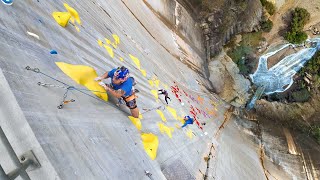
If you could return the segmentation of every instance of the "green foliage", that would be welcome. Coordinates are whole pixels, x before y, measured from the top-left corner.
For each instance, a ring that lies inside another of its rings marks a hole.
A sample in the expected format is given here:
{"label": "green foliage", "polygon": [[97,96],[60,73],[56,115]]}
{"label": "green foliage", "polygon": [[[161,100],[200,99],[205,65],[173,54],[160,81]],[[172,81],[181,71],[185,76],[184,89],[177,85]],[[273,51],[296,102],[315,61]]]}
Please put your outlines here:
{"label": "green foliage", "polygon": [[240,46],[238,46],[233,49],[228,51],[227,53],[230,58],[236,63],[238,64],[238,61],[242,59],[242,57],[245,57],[251,53],[252,51],[251,47],[242,45]]}
{"label": "green foliage", "polygon": [[291,43],[297,43],[299,44],[303,42],[307,39],[307,35],[304,31],[303,33],[303,28],[304,26],[310,18],[310,14],[306,9],[300,8],[295,8],[292,12],[292,20],[290,26],[290,30],[286,33],[284,38]]}
{"label": "green foliage", "polygon": [[292,93],[292,96],[296,102],[305,102],[309,100],[310,96],[310,92],[306,89],[305,88],[303,89]]}
{"label": "green foliage", "polygon": [[305,32],[299,31],[297,32],[287,32],[285,35],[285,39],[291,43],[300,44],[304,42],[307,38],[307,34]]}
{"label": "green foliage", "polygon": [[264,6],[267,11],[270,15],[273,15],[275,13],[276,9],[273,3],[270,2],[266,0],[260,0],[262,5],[263,6]]}
{"label": "green foliage", "polygon": [[263,21],[260,23],[261,27],[261,29],[265,32],[270,32],[273,26],[273,22],[269,19],[265,21]]}
{"label": "green foliage", "polygon": [[320,51],[318,51],[307,63],[299,72],[299,75],[303,77],[305,76],[305,72],[306,72],[311,75],[313,79],[314,87],[318,88],[320,85]]}
{"label": "green foliage", "polygon": [[245,59],[240,59],[237,63],[239,70],[240,74],[249,74],[249,69],[245,63]]}
{"label": "green foliage", "polygon": [[320,127],[318,126],[314,126],[311,128],[311,132],[312,134],[318,142],[319,144],[320,142]]}

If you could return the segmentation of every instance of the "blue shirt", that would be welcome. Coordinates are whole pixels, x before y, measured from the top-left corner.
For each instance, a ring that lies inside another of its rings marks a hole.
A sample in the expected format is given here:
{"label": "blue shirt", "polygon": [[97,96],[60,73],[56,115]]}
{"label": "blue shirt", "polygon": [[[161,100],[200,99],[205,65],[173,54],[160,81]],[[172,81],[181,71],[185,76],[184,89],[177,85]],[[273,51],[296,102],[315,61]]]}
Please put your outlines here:
{"label": "blue shirt", "polygon": [[188,125],[189,124],[193,124],[193,118],[190,117],[190,116],[186,116],[184,117],[188,119],[186,120],[185,121],[185,122],[183,126],[182,127],[182,128]]}
{"label": "blue shirt", "polygon": [[113,69],[108,73],[108,77],[112,78],[111,79],[111,85],[112,85],[114,90],[122,89],[125,92],[124,97],[126,97],[132,95],[132,92],[133,82],[132,78],[128,78],[126,81],[121,84],[114,84],[113,82],[113,78],[114,74],[117,69],[115,69],[117,68]]}

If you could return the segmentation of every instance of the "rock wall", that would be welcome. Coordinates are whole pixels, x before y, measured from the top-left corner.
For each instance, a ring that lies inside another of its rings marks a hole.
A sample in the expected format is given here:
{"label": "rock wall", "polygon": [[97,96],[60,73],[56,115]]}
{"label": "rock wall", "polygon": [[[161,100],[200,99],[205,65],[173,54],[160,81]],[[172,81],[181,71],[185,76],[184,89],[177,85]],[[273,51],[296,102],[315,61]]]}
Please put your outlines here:
{"label": "rock wall", "polygon": [[222,3],[215,2],[211,2],[212,0],[208,4],[208,11],[202,20],[201,25],[205,37],[207,53],[208,58],[220,52],[222,48],[232,37],[238,33],[243,32],[252,32],[259,23],[261,19],[262,11],[262,6],[259,0],[242,0],[244,1],[232,0],[222,1]]}
{"label": "rock wall", "polygon": [[314,95],[309,102],[301,103],[294,103],[286,104],[279,102],[270,102],[262,99],[262,100],[257,101],[257,103],[255,107],[260,116],[286,123],[292,126],[293,127],[303,127],[301,128],[307,127],[307,128],[311,125],[320,125],[320,96],[318,95]]}
{"label": "rock wall", "polygon": [[227,56],[225,52],[222,52],[208,64],[208,68],[210,72],[210,77],[209,79],[212,83],[213,87],[218,95],[227,102],[231,102],[232,105],[239,107],[245,104],[249,100],[249,96],[248,92],[250,85],[250,81],[244,78],[243,75],[239,74],[239,70],[236,64],[232,60],[229,56]]}
{"label": "rock wall", "polygon": [[166,21],[166,25],[171,26],[172,30],[173,30],[183,39],[190,45],[195,47],[199,51],[203,51],[204,47],[202,36],[202,30],[199,26],[199,24],[195,18],[195,13],[191,6],[189,5],[188,1],[182,0],[178,1],[174,0],[156,0],[158,1],[150,0],[144,0],[144,2],[157,12],[160,17],[163,21]]}

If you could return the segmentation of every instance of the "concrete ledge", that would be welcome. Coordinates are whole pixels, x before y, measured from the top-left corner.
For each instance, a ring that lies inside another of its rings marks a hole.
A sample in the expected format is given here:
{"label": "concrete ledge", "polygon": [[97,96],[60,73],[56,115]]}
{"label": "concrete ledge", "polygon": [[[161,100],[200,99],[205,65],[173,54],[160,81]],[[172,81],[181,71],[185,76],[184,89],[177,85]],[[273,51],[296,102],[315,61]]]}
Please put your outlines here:
{"label": "concrete ledge", "polygon": [[[36,138],[23,113],[19,106],[13,93],[1,69],[0,70],[0,85],[1,89],[0,98],[1,99],[0,106],[0,125],[7,139],[15,153],[18,158],[27,151],[32,150],[36,156],[42,167],[30,171],[26,170],[28,175],[32,179],[39,179],[56,180],[60,179],[58,175],[53,167],[49,161],[42,148]],[[3,163],[2,166],[6,166]]]}

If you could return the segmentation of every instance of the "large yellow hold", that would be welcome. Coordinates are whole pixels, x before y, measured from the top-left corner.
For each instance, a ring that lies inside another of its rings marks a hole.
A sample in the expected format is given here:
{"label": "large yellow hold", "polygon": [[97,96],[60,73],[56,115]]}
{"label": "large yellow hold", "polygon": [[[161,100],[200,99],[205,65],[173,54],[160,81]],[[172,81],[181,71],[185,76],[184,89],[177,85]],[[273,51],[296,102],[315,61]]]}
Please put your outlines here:
{"label": "large yellow hold", "polygon": [[[132,116],[128,116],[128,117],[134,125],[139,131],[142,129],[142,125],[140,119],[138,118],[136,118]],[[142,116],[141,117],[142,119]]]}
{"label": "large yellow hold", "polygon": [[151,133],[143,133],[141,136],[144,148],[144,149],[151,159],[153,160],[155,159],[157,155],[157,151],[159,143],[158,137]]}
{"label": "large yellow hold", "polygon": [[164,132],[170,137],[168,138],[172,138],[172,134],[174,130],[174,128],[172,127],[168,127],[166,126],[162,123],[158,123],[158,126],[161,133],[165,133]]}
{"label": "large yellow hold", "polygon": [[71,14],[67,12],[53,12],[52,15],[57,23],[61,26],[64,27],[66,27],[68,23],[70,18],[71,18]]}
{"label": "large yellow hold", "polygon": [[[96,72],[92,67],[81,65],[73,65],[62,62],[56,62],[56,65],[67,75],[72,79],[78,83],[86,87],[90,90],[93,91],[92,93],[104,100],[107,101],[108,101],[108,96],[104,88],[99,85],[95,80],[93,79],[97,77],[97,73]],[[93,92],[96,91],[98,92]]]}

